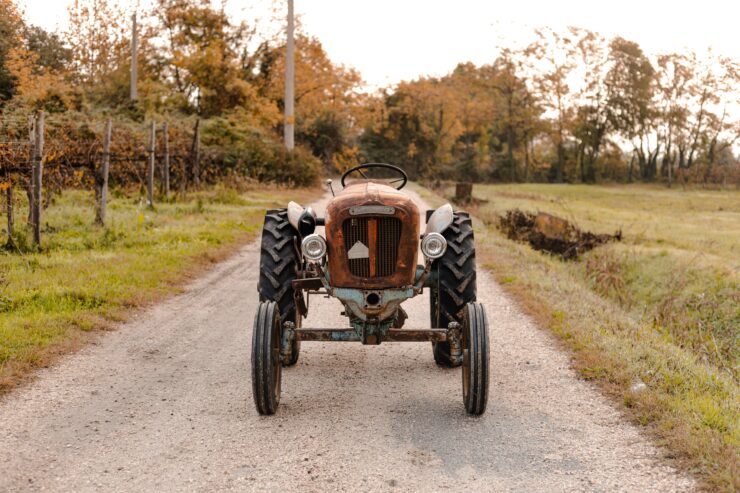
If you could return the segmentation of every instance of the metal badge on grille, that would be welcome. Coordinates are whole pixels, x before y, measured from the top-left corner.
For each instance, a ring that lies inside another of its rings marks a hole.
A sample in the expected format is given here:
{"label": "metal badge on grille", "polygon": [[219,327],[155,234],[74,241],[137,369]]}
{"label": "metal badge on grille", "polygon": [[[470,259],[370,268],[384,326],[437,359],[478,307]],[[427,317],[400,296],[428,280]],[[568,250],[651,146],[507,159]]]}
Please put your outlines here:
{"label": "metal badge on grille", "polygon": [[395,213],[395,208],[391,206],[369,205],[365,206],[357,206],[349,208],[350,215],[359,215],[374,214],[391,215]]}
{"label": "metal badge on grille", "polygon": [[348,252],[348,258],[350,259],[369,258],[369,248],[358,240]]}

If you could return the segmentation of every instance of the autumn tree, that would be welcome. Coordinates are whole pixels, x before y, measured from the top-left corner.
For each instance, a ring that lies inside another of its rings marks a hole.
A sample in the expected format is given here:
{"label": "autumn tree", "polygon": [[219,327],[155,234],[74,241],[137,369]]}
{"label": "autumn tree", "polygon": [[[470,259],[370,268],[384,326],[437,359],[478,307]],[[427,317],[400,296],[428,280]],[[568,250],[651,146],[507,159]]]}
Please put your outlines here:
{"label": "autumn tree", "polygon": [[106,0],[75,0],[68,8],[69,21],[65,39],[71,51],[75,70],[75,78],[87,88],[91,88],[104,82],[105,78],[124,62],[128,54],[129,40],[129,26],[126,14],[117,2],[110,2]]}
{"label": "autumn tree", "polygon": [[242,65],[252,31],[244,22],[234,23],[225,12],[223,5],[216,6],[209,0],[159,0],[153,11],[157,21],[155,30],[162,33],[161,40],[162,48],[158,54],[159,58],[160,76],[168,81],[178,96],[183,109],[191,110],[204,117],[214,116],[238,107],[253,107],[258,114],[260,109],[255,87],[243,78]]}
{"label": "autumn tree", "polygon": [[537,38],[526,50],[530,56],[530,70],[534,73],[534,77],[542,104],[552,115],[553,139],[556,150],[555,166],[551,170],[550,179],[556,182],[563,182],[565,175],[566,157],[566,143],[568,136],[569,121],[572,117],[573,109],[570,96],[571,90],[568,81],[568,77],[575,68],[576,46],[571,34],[561,34],[551,29],[538,29],[534,31]]}
{"label": "autumn tree", "polygon": [[508,49],[504,49],[494,64],[492,86],[498,93],[502,101],[500,106],[503,111],[497,111],[495,120],[504,130],[506,137],[506,165],[510,181],[517,181],[517,168],[514,153],[518,145],[518,130],[520,126],[519,119],[514,110],[520,106],[519,100],[527,95],[526,85],[517,77],[517,70],[512,52]]}
{"label": "autumn tree", "polygon": [[[332,62],[318,39],[299,33],[296,37],[295,75],[296,133],[298,141],[308,144],[316,155],[329,167],[338,167],[342,157],[352,146],[368,118],[367,108],[368,98],[359,91],[362,81],[358,71]],[[274,102],[281,111],[284,107],[285,46],[263,43],[257,51],[254,63],[247,67],[254,70],[253,79],[257,85],[261,95]]]}
{"label": "autumn tree", "polygon": [[37,54],[37,62],[40,67],[59,72],[65,71],[72,60],[72,51],[58,33],[50,32],[38,26],[27,26],[24,31],[23,37],[24,37],[27,49]]}
{"label": "autumn tree", "polygon": [[70,59],[68,50],[58,35],[50,33],[39,27],[27,25],[20,15],[13,2],[8,0],[0,0],[0,107],[6,102],[13,99],[13,104],[16,108],[26,105],[34,109],[44,108],[50,111],[61,111],[67,108],[69,88],[65,81],[66,65]]}
{"label": "autumn tree", "polygon": [[606,40],[596,33],[584,29],[570,28],[569,32],[574,38],[575,53],[579,62],[578,70],[582,83],[575,95],[575,109],[572,122],[572,133],[575,140],[575,157],[580,181],[592,183],[596,181],[598,161],[610,131],[609,110],[607,102],[607,89],[605,85],[605,79],[609,64]]}
{"label": "autumn tree", "polygon": [[493,131],[499,134],[497,140],[504,142],[505,156],[503,169],[500,177],[513,181],[523,180],[527,181],[531,177],[532,155],[530,151],[533,139],[543,129],[539,122],[542,111],[532,87],[528,85],[525,77],[526,69],[526,53],[504,47],[491,67],[481,67],[481,69],[490,73],[490,83],[494,91],[491,95],[493,99]]}
{"label": "autumn tree", "polygon": [[683,135],[686,131],[688,117],[691,110],[688,103],[688,99],[690,92],[690,86],[694,77],[694,69],[691,57],[684,55],[672,53],[657,56],[657,93],[660,118],[658,129],[658,137],[663,140],[663,154],[661,159],[660,174],[667,176],[669,187],[672,182],[678,154],[677,150]]}
{"label": "autumn tree", "polygon": [[[396,163],[402,165],[412,179],[417,179],[427,174],[437,163],[436,159],[440,156],[439,151],[445,125],[445,107],[440,105],[431,92],[425,92],[426,99],[420,98],[419,84],[409,83],[401,83],[393,93],[382,95],[383,105],[377,120],[372,123],[364,133],[361,140],[364,153],[370,161],[376,161]],[[428,84],[435,84],[429,80]]]}
{"label": "autumn tree", "polygon": [[23,24],[22,19],[14,0],[0,0],[0,105],[11,98],[15,92],[17,82],[16,78],[11,71],[8,65],[8,60],[11,55],[13,50],[18,48],[21,42],[20,35]]}
{"label": "autumn tree", "polygon": [[658,155],[660,151],[660,143],[654,135],[656,130],[658,113],[656,109],[654,96],[656,87],[655,70],[647,57],[637,43],[617,37],[611,41],[609,55],[611,66],[607,74],[605,83],[608,91],[608,102],[610,110],[610,120],[616,131],[620,132],[632,144],[634,155],[639,165],[640,177],[644,180],[651,180],[656,176]]}
{"label": "autumn tree", "polygon": [[738,63],[725,57],[716,57],[711,54],[702,59],[691,57],[695,75],[688,85],[688,116],[686,125],[678,146],[678,168],[685,170],[690,169],[699,161],[703,161],[705,168],[704,178],[708,177],[715,162],[718,149],[732,146],[738,139],[738,116],[731,114],[732,108],[737,107],[740,90],[740,79],[738,75]]}

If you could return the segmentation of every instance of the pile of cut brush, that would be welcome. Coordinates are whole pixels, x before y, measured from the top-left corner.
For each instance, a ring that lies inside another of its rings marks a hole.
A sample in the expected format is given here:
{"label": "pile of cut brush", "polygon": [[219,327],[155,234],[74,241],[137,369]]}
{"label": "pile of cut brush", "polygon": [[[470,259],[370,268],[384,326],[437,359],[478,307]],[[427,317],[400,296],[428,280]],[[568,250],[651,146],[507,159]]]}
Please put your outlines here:
{"label": "pile of cut brush", "polygon": [[518,209],[508,210],[504,215],[499,217],[499,229],[506,234],[509,239],[529,243],[535,250],[548,252],[559,255],[564,259],[575,259],[581,254],[594,248],[599,245],[612,241],[621,241],[622,235],[620,230],[613,234],[596,234],[582,230],[574,224],[562,218],[546,213],[541,212],[536,214],[525,212]]}

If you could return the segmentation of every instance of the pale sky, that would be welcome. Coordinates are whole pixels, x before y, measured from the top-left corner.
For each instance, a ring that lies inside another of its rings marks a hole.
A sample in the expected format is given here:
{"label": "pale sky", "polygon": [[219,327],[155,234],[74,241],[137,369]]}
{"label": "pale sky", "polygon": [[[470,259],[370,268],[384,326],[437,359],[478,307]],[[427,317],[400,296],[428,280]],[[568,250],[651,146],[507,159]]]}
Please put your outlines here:
{"label": "pale sky", "polygon": [[[478,65],[492,62],[496,55],[495,46],[503,43],[520,47],[532,39],[532,29],[536,27],[563,29],[569,25],[597,31],[608,37],[617,34],[637,42],[650,54],[690,49],[701,53],[711,46],[714,52],[740,60],[740,1],[720,0],[621,0],[609,2],[589,0],[513,0],[506,2],[463,0],[444,1],[426,0],[375,0],[368,2],[353,0],[294,0],[296,13],[301,15],[305,31],[320,38],[332,61],[356,67],[370,87],[380,87],[425,75],[443,75],[451,71],[458,62],[471,61]],[[26,19],[49,30],[66,25],[66,6],[74,0],[25,0]],[[240,18],[252,19],[269,11],[272,0],[228,0],[228,10]],[[133,5],[137,1],[125,0],[121,3]]]}

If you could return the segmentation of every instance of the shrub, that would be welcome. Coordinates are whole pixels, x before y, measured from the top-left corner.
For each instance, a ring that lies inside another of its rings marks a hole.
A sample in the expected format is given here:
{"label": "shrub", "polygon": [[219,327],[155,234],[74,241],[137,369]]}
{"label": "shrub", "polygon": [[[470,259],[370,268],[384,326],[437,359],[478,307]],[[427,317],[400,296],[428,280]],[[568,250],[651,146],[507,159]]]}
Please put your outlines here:
{"label": "shrub", "polygon": [[320,161],[304,148],[297,148],[290,154],[285,150],[283,145],[273,134],[240,121],[233,116],[213,118],[205,122],[202,140],[204,152],[203,168],[206,180],[231,175],[243,176],[266,181],[298,186],[314,185],[319,178]]}

